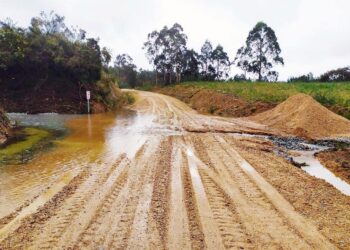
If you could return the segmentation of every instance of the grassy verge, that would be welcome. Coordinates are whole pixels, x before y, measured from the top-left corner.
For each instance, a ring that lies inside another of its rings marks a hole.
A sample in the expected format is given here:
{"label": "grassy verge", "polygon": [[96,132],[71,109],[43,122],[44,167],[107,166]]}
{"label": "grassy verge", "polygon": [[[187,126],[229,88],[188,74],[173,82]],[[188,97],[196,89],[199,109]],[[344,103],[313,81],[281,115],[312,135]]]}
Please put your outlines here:
{"label": "grassy verge", "polygon": [[[251,103],[260,101],[270,103],[279,103],[291,96],[298,93],[304,93],[310,95],[319,102],[339,114],[350,119],[350,82],[342,83],[321,83],[317,82],[307,83],[261,83],[239,82],[190,82],[179,85],[185,88],[206,89],[213,90],[222,93],[231,94],[246,101]],[[169,88],[174,88],[174,86],[170,86]]]}
{"label": "grassy verge", "polygon": [[48,148],[49,144],[51,143],[55,136],[53,131],[46,130],[46,129],[30,127],[26,127],[18,131],[15,136],[4,145],[0,146],[0,164],[15,163],[22,163],[27,161],[31,159],[35,152]]}

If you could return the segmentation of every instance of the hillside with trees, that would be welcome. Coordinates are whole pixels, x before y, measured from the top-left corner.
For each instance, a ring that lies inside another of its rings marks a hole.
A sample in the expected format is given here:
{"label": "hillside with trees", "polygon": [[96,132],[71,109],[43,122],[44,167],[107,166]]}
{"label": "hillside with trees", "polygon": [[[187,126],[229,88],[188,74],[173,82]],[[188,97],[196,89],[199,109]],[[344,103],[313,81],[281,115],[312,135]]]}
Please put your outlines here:
{"label": "hillside with trees", "polygon": [[93,112],[101,112],[112,108],[118,104],[115,98],[118,94],[118,89],[114,79],[107,74],[105,68],[111,59],[108,49],[100,47],[98,39],[87,37],[87,32],[81,29],[67,27],[64,21],[64,17],[51,12],[49,14],[42,12],[40,16],[32,18],[30,26],[26,28],[18,27],[9,19],[0,22],[0,84],[1,88],[0,97],[0,104],[9,112],[28,112],[32,113],[41,112],[77,113],[86,112],[85,90],[92,91]]}

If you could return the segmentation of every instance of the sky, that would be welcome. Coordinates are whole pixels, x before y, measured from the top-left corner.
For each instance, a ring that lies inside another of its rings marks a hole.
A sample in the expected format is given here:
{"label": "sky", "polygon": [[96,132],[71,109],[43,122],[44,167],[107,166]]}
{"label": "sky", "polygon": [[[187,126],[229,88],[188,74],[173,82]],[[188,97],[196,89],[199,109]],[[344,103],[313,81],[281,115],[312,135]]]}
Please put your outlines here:
{"label": "sky", "polygon": [[[99,37],[101,45],[110,48],[114,56],[123,53],[130,54],[138,68],[151,69],[142,49],[143,44],[147,39],[147,34],[155,30],[159,30],[166,25],[170,27],[176,22],[182,25],[188,37],[188,47],[199,51],[205,40],[210,40],[214,46],[220,43],[233,61],[239,47],[243,46],[249,32],[257,22],[263,21],[275,30],[285,63],[285,67],[277,66],[280,75],[279,80],[286,80],[291,76],[296,76],[312,72],[316,77],[328,70],[346,66],[350,66],[350,0],[214,0],[85,0],[0,0],[0,19],[10,18],[19,26],[25,27],[29,26],[31,18],[38,15],[42,11],[48,12],[52,10],[66,18],[66,24],[79,27],[87,31],[89,37]],[[240,73],[239,69],[232,67],[231,74]]]}

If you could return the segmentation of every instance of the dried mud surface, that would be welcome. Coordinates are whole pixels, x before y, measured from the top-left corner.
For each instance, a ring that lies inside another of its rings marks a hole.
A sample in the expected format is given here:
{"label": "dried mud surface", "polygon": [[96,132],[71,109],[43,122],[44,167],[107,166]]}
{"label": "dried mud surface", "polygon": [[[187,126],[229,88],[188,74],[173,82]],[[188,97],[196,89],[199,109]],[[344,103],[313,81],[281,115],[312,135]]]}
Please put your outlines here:
{"label": "dried mud surface", "polygon": [[[137,92],[137,101],[133,107],[142,116],[152,117],[153,125],[146,128],[145,141],[133,156],[122,154],[111,164],[96,164],[86,168],[43,205],[23,216],[26,207],[3,220],[0,227],[0,249],[328,249],[347,248],[350,244],[350,199],[328,184],[309,175],[273,154],[271,145],[262,140],[232,137],[229,132],[248,133],[273,133],[265,126],[244,120],[200,115],[178,100],[155,93]],[[35,198],[27,207],[36,202]]]}

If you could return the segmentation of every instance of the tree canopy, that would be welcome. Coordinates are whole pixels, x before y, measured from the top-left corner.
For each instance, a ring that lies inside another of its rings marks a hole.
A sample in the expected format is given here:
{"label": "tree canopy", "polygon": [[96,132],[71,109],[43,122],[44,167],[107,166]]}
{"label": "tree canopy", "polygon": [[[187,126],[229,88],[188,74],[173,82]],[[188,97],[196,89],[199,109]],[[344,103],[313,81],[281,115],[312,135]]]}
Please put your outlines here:
{"label": "tree canopy", "polygon": [[[0,86],[3,91],[1,94],[1,100],[11,100],[15,98],[21,99],[26,98],[27,106],[34,102],[37,96],[41,96],[42,100],[66,99],[66,102],[71,103],[78,102],[81,108],[84,109],[83,94],[85,89],[96,90],[95,93],[102,93],[99,100],[103,100],[105,96],[110,95],[105,91],[100,91],[102,88],[111,89],[103,84],[96,85],[101,79],[103,71],[107,68],[111,58],[111,52],[106,48],[100,48],[99,39],[88,37],[86,31],[72,27],[68,27],[65,23],[65,18],[53,12],[46,13],[42,11],[39,16],[32,18],[29,27],[25,28],[16,26],[11,20],[7,19],[0,22]],[[61,103],[68,108],[68,104]]]}
{"label": "tree canopy", "polygon": [[165,84],[173,82],[174,76],[175,74],[175,79],[177,82],[181,81],[181,74],[183,67],[183,59],[186,51],[187,37],[184,33],[181,25],[176,23],[169,29],[166,25],[159,31],[154,31],[148,34],[148,40],[144,43],[144,47],[149,62],[153,65],[156,72],[160,72],[163,76],[163,80]]}
{"label": "tree canopy", "polygon": [[272,71],[273,65],[279,64],[284,65],[284,59],[280,56],[281,50],[277,38],[273,29],[263,22],[258,22],[255,26],[250,32],[246,40],[246,44],[238,50],[236,55],[235,62],[239,68],[246,72],[250,73],[256,76],[259,81],[276,81],[278,77],[278,72],[273,70]]}
{"label": "tree canopy", "polygon": [[17,84],[28,84],[28,81],[33,82],[41,82],[44,84],[49,84],[49,80],[58,77],[64,77],[70,82],[86,84],[93,83],[100,79],[101,75],[102,63],[108,64],[110,60],[110,56],[106,47],[101,50],[98,39],[92,38],[86,38],[86,32],[82,30],[77,30],[67,27],[64,21],[64,17],[53,12],[47,13],[42,12],[40,16],[32,18],[31,25],[27,28],[23,28],[17,27],[8,21],[0,21],[0,81],[5,82],[13,82]]}

